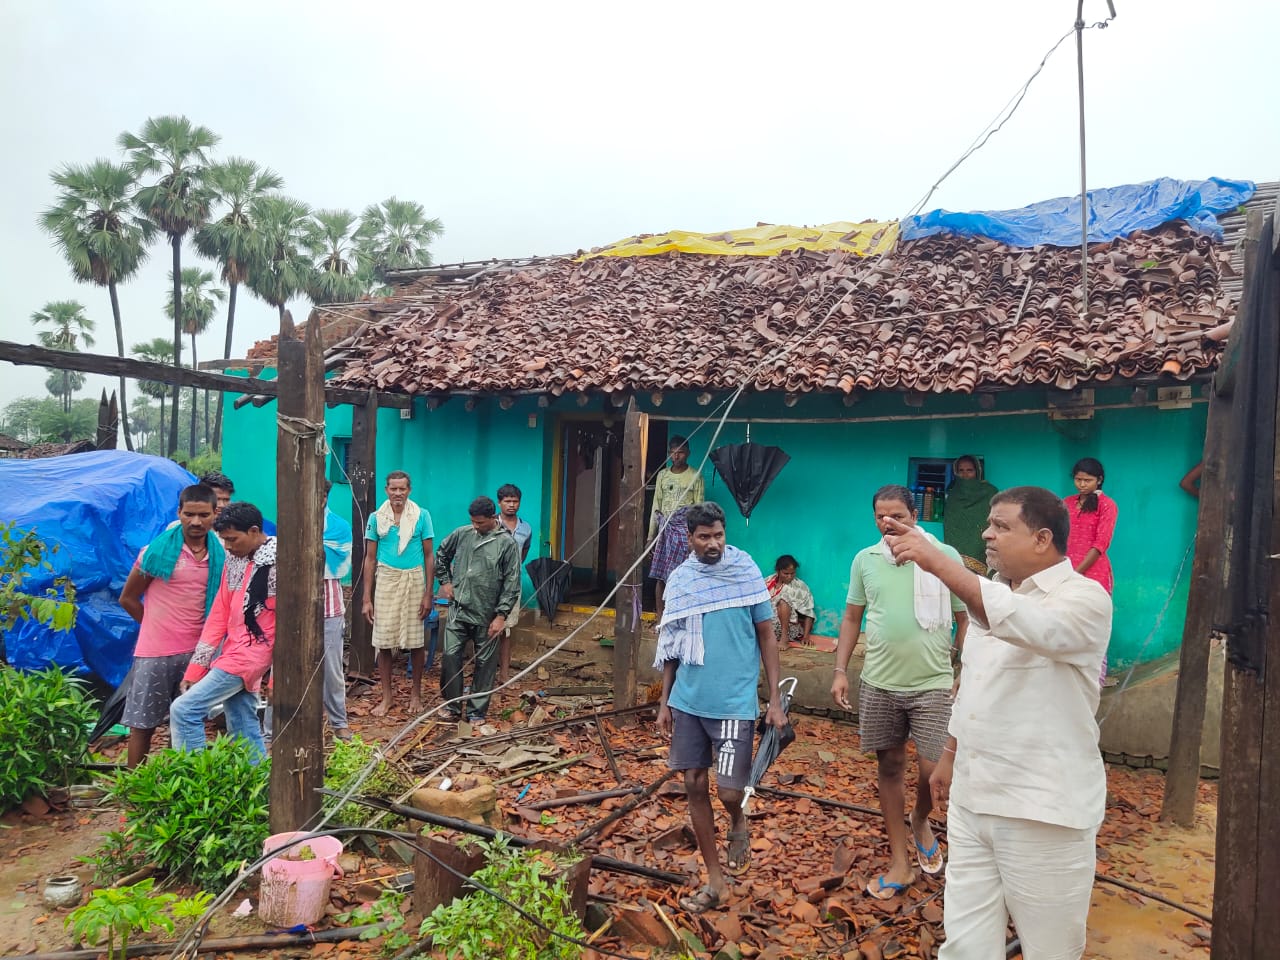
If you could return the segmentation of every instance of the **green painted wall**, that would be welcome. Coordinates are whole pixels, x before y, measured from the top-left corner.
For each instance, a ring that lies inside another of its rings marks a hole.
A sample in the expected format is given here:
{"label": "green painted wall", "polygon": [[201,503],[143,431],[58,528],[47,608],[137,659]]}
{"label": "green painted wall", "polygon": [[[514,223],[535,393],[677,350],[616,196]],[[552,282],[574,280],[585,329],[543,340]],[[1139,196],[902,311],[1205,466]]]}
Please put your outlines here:
{"label": "green painted wall", "polygon": [[[474,411],[467,411],[462,400],[453,400],[430,412],[423,401],[415,402],[412,418],[403,420],[398,409],[379,409],[376,452],[381,502],[382,477],[394,469],[406,470],[411,478],[413,499],[430,511],[438,540],[456,527],[468,522],[467,506],[477,495],[495,496],[498,486],[511,481],[523,491],[522,515],[534,529],[529,558],[537,557],[548,537],[549,501],[544,489],[550,437],[543,413],[530,398],[503,412],[495,403],[481,402]],[[275,404],[232,411],[228,394],[224,432],[223,471],[235,481],[237,498],[253,502],[269,517],[276,517],[277,503],[275,468],[276,441]],[[330,444],[351,434],[351,407],[343,406],[325,410]],[[329,506],[351,521],[350,485],[335,479]],[[358,535],[368,517],[358,517],[353,523]],[[533,594],[525,576],[525,600]],[[262,373],[263,378],[274,379],[274,371]]]}
{"label": "green painted wall", "polygon": [[[888,422],[752,423],[751,440],[783,447],[793,458],[746,524],[721,481],[708,466],[708,494],[730,514],[730,541],[748,550],[767,573],[779,553],[796,554],[818,604],[818,632],[834,635],[843,605],[853,553],[876,540],[869,498],[884,483],[907,482],[908,457],[952,457],[971,452],[985,458],[988,479],[999,487],[1032,484],[1071,494],[1070,467],[1080,456],[1097,456],[1107,468],[1106,492],[1118,502],[1120,517],[1111,553],[1116,582],[1111,661],[1117,665],[1155,660],[1179,647],[1197,505],[1176,483],[1200,457],[1207,406],[1167,411],[1129,406],[1130,390],[1098,391],[1094,403],[1123,409],[1099,409],[1089,421],[1051,422],[1043,411],[1043,390],[997,394],[993,410],[982,411],[974,397],[928,396],[922,408],[905,407],[901,394],[871,395],[850,409],[831,397],[805,397],[789,409],[774,396],[746,395],[734,409],[734,418],[906,418]],[[487,398],[469,412],[458,398],[430,412],[420,400],[407,421],[395,410],[379,411],[377,456],[380,476],[395,468],[411,473],[415,499],[430,510],[439,537],[467,520],[466,506],[478,493],[493,496],[500,484],[513,481],[524,493],[523,517],[535,528],[531,557],[543,554],[550,534],[554,418],[525,398],[506,411]],[[257,503],[268,516],[275,516],[275,406],[233,410],[227,405],[223,470],[237,482],[237,496]],[[651,414],[673,418],[667,429],[690,436],[695,464],[707,450],[715,424],[698,424],[718,406],[698,406],[691,396],[667,396],[660,408],[641,398]],[[350,408],[339,407],[326,412],[331,438],[350,435]],[[745,423],[726,423],[716,445],[745,440]],[[345,517],[350,511],[349,487],[335,485],[330,504]],[[946,413],[965,413],[961,419],[935,419]],[[1033,414],[992,415],[1033,408]],[[940,536],[941,523],[927,526]]]}
{"label": "green painted wall", "polygon": [[[870,500],[875,489],[886,483],[907,483],[908,457],[953,457],[969,452],[985,458],[987,478],[998,487],[1037,484],[1064,495],[1074,492],[1069,471],[1079,457],[1096,456],[1107,469],[1106,492],[1118,502],[1119,522],[1110,554],[1115,574],[1115,613],[1110,658],[1117,666],[1156,659],[1179,647],[1190,569],[1190,552],[1195,527],[1196,501],[1177,488],[1178,479],[1200,458],[1207,405],[1197,404],[1190,409],[1162,411],[1149,407],[1097,411],[1093,420],[1051,423],[1045,414],[879,422],[751,424],[751,441],[781,446],[792,458],[746,523],[724,485],[708,463],[708,496],[722,504],[730,518],[730,541],[750,552],[767,574],[779,553],[793,553],[801,562],[800,575],[812,588],[818,609],[817,632],[834,635],[842,612],[852,555],[877,539]],[[768,410],[754,397],[732,416],[793,414],[797,417],[900,416],[912,413],[899,396],[869,398],[848,411],[829,398]],[[705,452],[715,424],[698,427],[697,421],[670,422],[669,431],[690,434],[695,464]],[[974,398],[930,397],[920,412],[924,415],[968,408],[978,411]],[[1042,405],[1043,393],[999,394],[996,410],[1013,410]],[[747,425],[727,422],[717,444],[743,442]],[[1127,404],[1131,391],[1097,391],[1095,404]],[[666,402],[651,412],[669,416],[674,404]],[[941,522],[924,526],[941,537]]]}

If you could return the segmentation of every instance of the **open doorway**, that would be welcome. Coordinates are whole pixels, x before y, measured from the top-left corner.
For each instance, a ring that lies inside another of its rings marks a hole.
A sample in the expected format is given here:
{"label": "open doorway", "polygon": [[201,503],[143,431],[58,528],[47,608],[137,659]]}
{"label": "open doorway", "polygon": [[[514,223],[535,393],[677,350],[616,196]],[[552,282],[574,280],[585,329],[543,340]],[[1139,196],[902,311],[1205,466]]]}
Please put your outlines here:
{"label": "open doorway", "polygon": [[563,452],[564,502],[563,558],[572,566],[571,598],[579,602],[599,602],[616,580],[616,569],[610,564],[610,545],[617,542],[618,520],[615,514],[621,480],[622,417],[595,419],[574,419],[561,422],[561,448]]}
{"label": "open doorway", "polygon": [[[624,416],[619,414],[561,420],[560,435],[563,518],[560,557],[572,564],[571,600],[581,603],[599,603],[635,558],[623,555],[619,544]],[[647,524],[653,498],[653,480],[666,458],[667,422],[649,419],[648,426],[644,520]],[[653,581],[646,578],[643,593],[644,610],[653,610]]]}

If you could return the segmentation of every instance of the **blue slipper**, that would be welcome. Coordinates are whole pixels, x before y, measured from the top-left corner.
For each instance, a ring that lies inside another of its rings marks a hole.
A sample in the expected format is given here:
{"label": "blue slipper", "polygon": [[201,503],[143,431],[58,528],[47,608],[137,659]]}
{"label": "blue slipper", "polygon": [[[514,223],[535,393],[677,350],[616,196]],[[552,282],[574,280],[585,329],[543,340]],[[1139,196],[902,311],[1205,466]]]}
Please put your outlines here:
{"label": "blue slipper", "polygon": [[940,852],[938,840],[936,836],[931,847],[927,849],[915,838],[915,844],[917,851],[917,860],[921,870],[928,876],[937,876],[944,870],[945,862]]}
{"label": "blue slipper", "polygon": [[874,883],[867,883],[866,892],[875,899],[886,900],[905,892],[909,885],[888,881],[881,874]]}

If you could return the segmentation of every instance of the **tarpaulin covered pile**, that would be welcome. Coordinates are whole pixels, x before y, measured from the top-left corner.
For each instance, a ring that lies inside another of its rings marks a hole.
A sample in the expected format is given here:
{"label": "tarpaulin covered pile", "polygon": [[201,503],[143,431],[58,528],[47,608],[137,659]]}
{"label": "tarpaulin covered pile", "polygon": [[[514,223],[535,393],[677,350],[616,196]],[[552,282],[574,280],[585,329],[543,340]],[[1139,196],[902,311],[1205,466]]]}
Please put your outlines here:
{"label": "tarpaulin covered pile", "polygon": [[122,451],[99,451],[38,460],[0,460],[0,521],[14,521],[21,530],[33,529],[51,550],[47,558],[53,569],[34,571],[24,582],[24,592],[41,593],[57,578],[68,577],[76,590],[77,620],[74,630],[58,632],[31,621],[22,621],[4,636],[7,658],[17,669],[36,670],[52,664],[78,671],[95,673],[112,686],[118,685],[130,667],[138,627],[116,602],[138,552],[175,519],[180,490],[196,480],[191,474],[168,459]]}
{"label": "tarpaulin covered pile", "polygon": [[[988,238],[1014,247],[1057,246],[1080,246],[1080,199],[1078,193],[1008,210],[960,212],[937,209],[900,221],[835,222],[813,227],[764,224],[712,234],[676,230],[661,234],[628,237],[580,256],[580,261],[598,257],[636,257],[675,253],[715,256],[773,256],[788,250],[840,251],[869,257],[892,253],[898,243],[940,234]],[[1104,242],[1183,219],[1198,231],[1219,240],[1223,234],[1216,217],[1244,204],[1257,192],[1254,182],[1213,177],[1198,182],[1166,178],[1089,191],[1089,242]]]}
{"label": "tarpaulin covered pile", "polygon": [[[1137,184],[1091,190],[1089,196],[1089,242],[1105,242],[1178,219],[1184,220],[1199,231],[1220,240],[1223,234],[1215,215],[1229,212],[1251,199],[1257,187],[1252,182],[1214,178],[1201,181],[1186,181],[1162,178]],[[1079,246],[1082,225],[1079,194],[1044,201],[1014,210],[955,212],[939,209],[902,221],[901,239],[907,241],[938,234],[984,237],[1017,247],[1031,247],[1039,245]]]}
{"label": "tarpaulin covered pile", "polygon": [[600,256],[619,257],[650,256],[674,252],[718,256],[773,256],[786,250],[840,251],[868,256],[892,252],[898,236],[898,223],[894,221],[852,223],[842,221],[811,227],[762,224],[754,227],[707,234],[676,230],[664,234],[629,237],[586,254],[582,260]]}

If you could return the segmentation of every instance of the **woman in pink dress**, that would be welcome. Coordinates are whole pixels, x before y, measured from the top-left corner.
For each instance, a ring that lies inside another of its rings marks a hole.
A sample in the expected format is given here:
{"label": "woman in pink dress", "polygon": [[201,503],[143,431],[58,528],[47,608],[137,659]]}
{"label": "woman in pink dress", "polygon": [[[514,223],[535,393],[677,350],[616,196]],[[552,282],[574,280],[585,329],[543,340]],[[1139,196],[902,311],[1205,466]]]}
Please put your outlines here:
{"label": "woman in pink dress", "polygon": [[[1066,497],[1064,501],[1070,515],[1070,527],[1067,556],[1077,572],[1099,583],[1111,595],[1113,590],[1113,573],[1107,552],[1113,536],[1118,515],[1117,503],[1101,491],[1106,476],[1103,465],[1095,458],[1083,458],[1074,465],[1072,472],[1077,494]],[[1105,682],[1107,665],[1104,657],[1102,678]]]}

